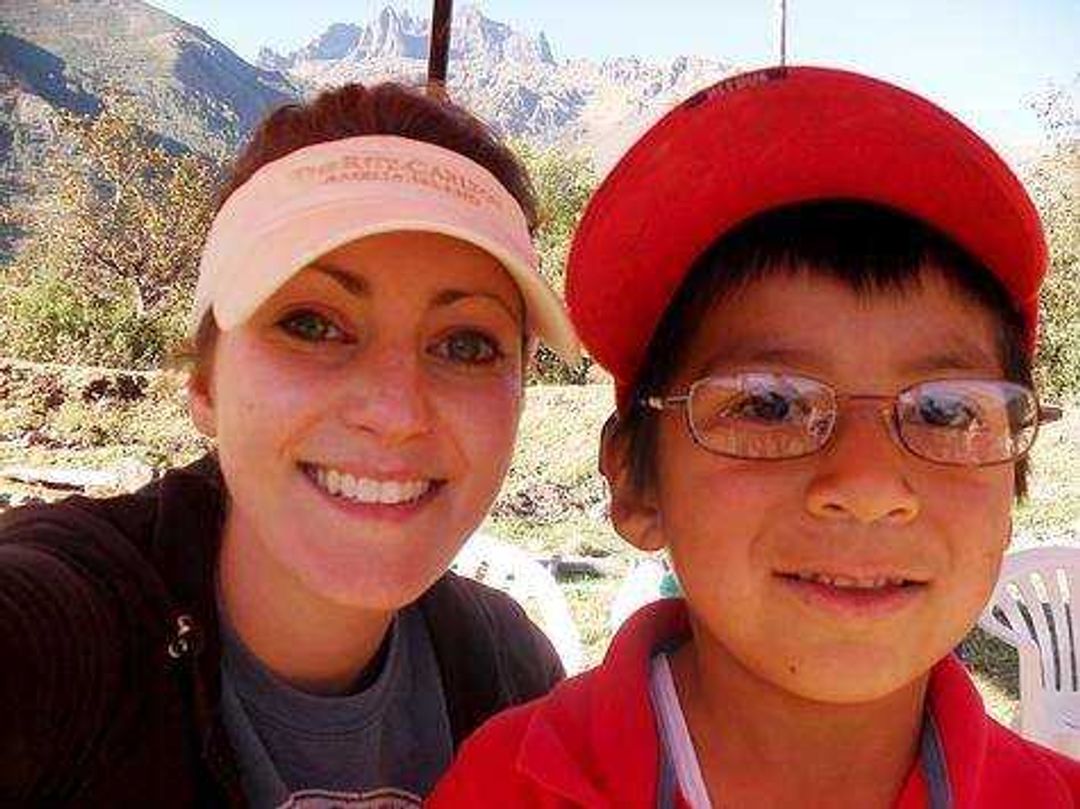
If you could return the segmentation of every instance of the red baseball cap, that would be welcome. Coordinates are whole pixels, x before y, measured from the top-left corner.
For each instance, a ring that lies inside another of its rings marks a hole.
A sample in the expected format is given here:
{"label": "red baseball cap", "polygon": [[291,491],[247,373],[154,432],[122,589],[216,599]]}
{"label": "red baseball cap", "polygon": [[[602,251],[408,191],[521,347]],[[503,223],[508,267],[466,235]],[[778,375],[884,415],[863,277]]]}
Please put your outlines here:
{"label": "red baseball cap", "polygon": [[1026,322],[1029,351],[1035,348],[1039,287],[1046,270],[1047,251],[1039,216],[1021,183],[994,150],[958,120],[923,98],[879,80],[846,71],[813,67],[776,67],[733,76],[693,95],[655,124],[631,147],[593,195],[574,238],[568,265],[566,297],[578,334],[593,357],[613,374],[622,410],[658,321],[693,263],[718,237],[754,215],[788,204],[826,199],[862,200],[888,206],[928,223],[951,238],[992,271],[1007,290]]}

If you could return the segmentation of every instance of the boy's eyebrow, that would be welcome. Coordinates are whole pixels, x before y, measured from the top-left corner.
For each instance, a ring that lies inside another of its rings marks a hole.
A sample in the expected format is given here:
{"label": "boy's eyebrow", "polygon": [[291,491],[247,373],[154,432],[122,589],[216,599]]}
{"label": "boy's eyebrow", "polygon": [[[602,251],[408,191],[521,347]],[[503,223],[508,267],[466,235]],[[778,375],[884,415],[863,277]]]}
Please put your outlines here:
{"label": "boy's eyebrow", "polygon": [[930,374],[945,370],[962,370],[985,371],[989,369],[998,369],[1001,364],[1000,360],[966,341],[958,341],[954,344],[920,357],[904,365],[902,370],[912,375]]}
{"label": "boy's eyebrow", "polygon": [[779,346],[743,344],[738,346],[724,348],[712,354],[701,364],[700,369],[704,371],[720,366],[738,363],[771,363],[809,366],[820,365],[821,357],[815,352],[794,346]]}
{"label": "boy's eyebrow", "polygon": [[[950,370],[985,372],[990,369],[999,369],[1000,360],[969,341],[951,334],[947,346],[939,350],[934,350],[901,365],[899,370],[906,375],[919,376]],[[707,372],[711,369],[727,365],[747,363],[778,364],[816,368],[822,365],[822,356],[813,351],[796,346],[743,344],[738,346],[726,347],[709,356],[698,368],[698,372]]]}

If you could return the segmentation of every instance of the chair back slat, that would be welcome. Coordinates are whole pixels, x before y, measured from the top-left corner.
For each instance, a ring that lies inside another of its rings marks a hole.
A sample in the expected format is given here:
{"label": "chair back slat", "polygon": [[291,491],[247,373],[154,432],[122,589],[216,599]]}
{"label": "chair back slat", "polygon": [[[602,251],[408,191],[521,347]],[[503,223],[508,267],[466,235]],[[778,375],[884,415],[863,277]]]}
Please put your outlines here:
{"label": "chair back slat", "polygon": [[1077,644],[1080,639],[1080,627],[1077,626],[1076,601],[1080,594],[1080,571],[1069,568],[1063,568],[1061,576],[1068,589],[1068,598],[1065,606],[1067,615],[1069,675],[1068,680],[1063,686],[1062,690],[1066,690],[1076,693],[1080,692],[1080,653],[1077,648]]}
{"label": "chair back slat", "polygon": [[1052,626],[1050,634],[1055,647],[1053,656],[1056,664],[1056,674],[1053,683],[1056,692],[1071,690],[1072,645],[1070,635],[1070,627],[1067,613],[1068,597],[1068,587],[1064,574],[1064,570],[1058,563],[1046,567],[1040,572],[1045,588],[1047,600],[1044,609]]}
{"label": "chair back slat", "polygon": [[1029,630],[1033,635],[1039,650],[1043,683],[1045,687],[1055,690],[1060,678],[1060,668],[1055,654],[1056,640],[1052,635],[1053,629],[1048,620],[1045,591],[1040,573],[1036,571],[1026,571],[1012,579],[1022,595],[1024,611],[1029,620]]}

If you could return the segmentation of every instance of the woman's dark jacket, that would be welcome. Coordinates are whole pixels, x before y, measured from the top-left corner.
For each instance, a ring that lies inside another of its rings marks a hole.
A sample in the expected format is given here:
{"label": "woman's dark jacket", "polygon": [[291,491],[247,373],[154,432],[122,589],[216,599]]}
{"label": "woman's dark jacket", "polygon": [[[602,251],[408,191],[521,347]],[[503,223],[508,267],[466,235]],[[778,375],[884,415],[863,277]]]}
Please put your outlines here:
{"label": "woman's dark jacket", "polygon": [[[102,501],[73,497],[59,504],[21,508],[0,515],[0,805],[203,807],[244,805],[236,764],[220,718],[220,647],[214,585],[216,557],[224,510],[224,492],[216,462],[208,458],[171,473],[137,493]],[[492,713],[547,692],[564,672],[550,644],[509,598],[487,587],[447,573],[419,599],[438,659],[455,745]]]}

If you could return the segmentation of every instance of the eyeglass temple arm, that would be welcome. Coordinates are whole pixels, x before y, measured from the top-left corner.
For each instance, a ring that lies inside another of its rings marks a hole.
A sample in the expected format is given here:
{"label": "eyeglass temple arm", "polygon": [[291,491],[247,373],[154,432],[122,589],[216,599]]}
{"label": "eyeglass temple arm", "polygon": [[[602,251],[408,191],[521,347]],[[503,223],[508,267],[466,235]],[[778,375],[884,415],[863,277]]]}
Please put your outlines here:
{"label": "eyeglass temple arm", "polygon": [[1063,415],[1063,411],[1061,407],[1050,405],[1039,405],[1039,423],[1042,424],[1050,423],[1061,419]]}
{"label": "eyeglass temple arm", "polygon": [[681,405],[689,401],[689,395],[679,395],[666,397],[660,396],[654,396],[644,397],[640,400],[640,404],[646,408],[652,410],[661,411],[669,407]]}

